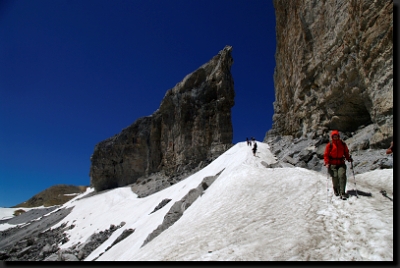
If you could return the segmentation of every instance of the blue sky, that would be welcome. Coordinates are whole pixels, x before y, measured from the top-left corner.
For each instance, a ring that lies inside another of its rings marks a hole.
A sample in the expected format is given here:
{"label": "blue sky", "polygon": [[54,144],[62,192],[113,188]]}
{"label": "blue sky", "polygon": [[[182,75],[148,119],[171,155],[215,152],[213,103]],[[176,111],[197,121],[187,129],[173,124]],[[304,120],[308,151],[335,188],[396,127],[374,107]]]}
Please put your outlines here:
{"label": "blue sky", "polygon": [[247,137],[253,136],[261,141],[272,125],[274,93],[273,76],[275,65],[275,13],[272,1],[258,0],[175,0],[171,1],[153,0],[36,0],[0,1],[0,207],[9,207],[24,201],[48,187],[58,184],[89,185],[90,157],[97,143],[118,133],[141,117],[151,115],[159,106],[167,90],[171,89],[187,75],[208,61],[227,45],[232,45],[234,63],[231,70],[235,84],[235,105],[232,110],[232,120],[234,131],[233,144],[242,141]]}

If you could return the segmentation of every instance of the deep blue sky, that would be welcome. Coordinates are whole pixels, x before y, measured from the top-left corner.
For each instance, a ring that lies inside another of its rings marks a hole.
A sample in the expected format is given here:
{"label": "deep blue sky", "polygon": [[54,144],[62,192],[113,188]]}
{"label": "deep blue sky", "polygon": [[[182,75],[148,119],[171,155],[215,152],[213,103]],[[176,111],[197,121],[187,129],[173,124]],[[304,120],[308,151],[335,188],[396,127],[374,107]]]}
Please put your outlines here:
{"label": "deep blue sky", "polygon": [[275,13],[272,0],[175,0],[171,1],[155,0],[7,0],[0,2],[0,207],[9,207],[24,201],[48,187],[58,184],[89,185],[90,157],[97,143],[118,133],[141,117],[151,115],[159,106],[167,90],[172,88],[186,76],[208,61],[227,45],[233,46],[232,54],[234,61],[231,69],[235,83],[235,105],[232,110],[234,134],[233,144],[252,136],[261,141],[272,125],[274,93],[273,76],[275,65]]}

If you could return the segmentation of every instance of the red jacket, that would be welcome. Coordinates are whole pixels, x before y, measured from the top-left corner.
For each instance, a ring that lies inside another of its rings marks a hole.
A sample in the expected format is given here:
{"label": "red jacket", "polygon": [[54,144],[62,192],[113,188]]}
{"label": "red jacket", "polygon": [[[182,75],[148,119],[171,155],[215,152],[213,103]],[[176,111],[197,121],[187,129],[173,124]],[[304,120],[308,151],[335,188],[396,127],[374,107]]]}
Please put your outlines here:
{"label": "red jacket", "polygon": [[344,158],[348,161],[350,161],[350,157],[348,148],[346,144],[339,139],[336,140],[332,139],[333,134],[334,135],[339,135],[339,131],[332,131],[331,136],[332,140],[330,144],[329,142],[326,146],[324,154],[324,162],[326,166],[326,164],[337,165],[343,164],[345,163]]}

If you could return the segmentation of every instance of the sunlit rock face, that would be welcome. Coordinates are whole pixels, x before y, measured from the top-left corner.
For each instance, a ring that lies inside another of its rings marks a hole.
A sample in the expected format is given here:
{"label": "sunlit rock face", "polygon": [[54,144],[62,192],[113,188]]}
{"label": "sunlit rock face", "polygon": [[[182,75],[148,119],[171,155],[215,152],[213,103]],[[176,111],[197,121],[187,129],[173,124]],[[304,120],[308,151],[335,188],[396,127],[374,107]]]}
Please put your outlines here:
{"label": "sunlit rock face", "polygon": [[148,191],[153,192],[176,182],[173,178],[200,167],[211,161],[232,146],[233,132],[231,117],[231,109],[234,104],[234,82],[230,71],[233,60],[231,55],[232,47],[227,46],[209,61],[187,76],[173,88],[167,91],[158,110],[151,115],[139,119],[116,135],[97,144],[91,158],[91,166],[90,171],[91,185],[98,191],[135,183],[141,177],[141,183],[147,182],[143,178],[150,177],[155,186],[149,187]]}
{"label": "sunlit rock face", "polygon": [[274,72],[275,95],[273,123],[272,129],[267,133],[266,138],[279,135],[290,135],[296,137],[317,137],[332,129],[350,133],[371,125],[375,132],[368,138],[368,147],[373,148],[383,147],[389,144],[393,136],[393,1],[354,0],[332,1],[308,0],[273,0],[276,13],[276,33],[277,41],[275,74]]}

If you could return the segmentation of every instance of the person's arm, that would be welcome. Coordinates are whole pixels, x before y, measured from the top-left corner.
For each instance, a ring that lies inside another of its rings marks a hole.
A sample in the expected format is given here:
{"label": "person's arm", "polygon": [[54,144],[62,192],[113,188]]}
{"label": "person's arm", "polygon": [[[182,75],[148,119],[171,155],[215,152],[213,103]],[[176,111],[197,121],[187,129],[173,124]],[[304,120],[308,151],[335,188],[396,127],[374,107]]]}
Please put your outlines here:
{"label": "person's arm", "polygon": [[393,141],[392,141],[389,148],[386,150],[386,154],[392,154],[393,152],[392,147],[393,149]]}
{"label": "person's arm", "polygon": [[329,158],[330,148],[330,144],[329,142],[326,146],[324,153],[324,164],[325,166],[329,166]]}
{"label": "person's arm", "polygon": [[352,162],[353,160],[350,155],[349,152],[347,145],[345,143],[344,149],[344,153],[345,157],[348,162]]}

